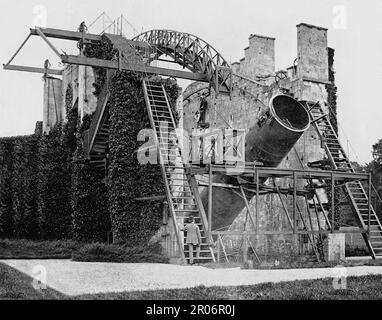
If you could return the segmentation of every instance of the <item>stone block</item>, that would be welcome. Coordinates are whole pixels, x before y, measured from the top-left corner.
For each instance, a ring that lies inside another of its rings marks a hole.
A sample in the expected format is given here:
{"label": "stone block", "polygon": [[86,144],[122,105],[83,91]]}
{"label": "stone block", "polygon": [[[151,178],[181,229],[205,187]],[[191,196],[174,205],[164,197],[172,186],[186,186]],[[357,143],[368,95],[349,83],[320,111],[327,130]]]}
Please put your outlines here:
{"label": "stone block", "polygon": [[298,55],[297,74],[300,79],[308,79],[316,81],[328,81],[328,62],[327,39],[327,29],[302,23],[297,26],[297,43]]}
{"label": "stone block", "polygon": [[345,234],[343,233],[330,233],[326,239],[324,241],[324,253],[325,261],[340,261],[345,260]]}

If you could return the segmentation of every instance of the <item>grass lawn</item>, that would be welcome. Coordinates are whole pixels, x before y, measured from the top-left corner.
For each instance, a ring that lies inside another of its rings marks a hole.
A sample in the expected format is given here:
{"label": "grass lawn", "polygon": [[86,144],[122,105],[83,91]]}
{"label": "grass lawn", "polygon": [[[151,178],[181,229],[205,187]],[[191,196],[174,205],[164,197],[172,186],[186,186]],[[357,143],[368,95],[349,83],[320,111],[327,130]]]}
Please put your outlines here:
{"label": "grass lawn", "polygon": [[[382,259],[358,259],[356,260],[350,260],[339,262],[321,262],[305,261],[307,262],[300,261],[296,261],[280,262],[277,266],[273,263],[255,263],[252,268],[247,269],[258,269],[262,270],[279,269],[292,269],[315,268],[331,268],[340,265],[345,267],[362,266],[382,266]],[[203,264],[204,267],[213,269],[228,268],[243,268],[243,264],[234,262],[224,263],[216,263],[213,262],[209,263]]]}
{"label": "grass lawn", "polygon": [[71,259],[75,261],[90,262],[119,262],[138,263],[142,262],[151,263],[168,263],[169,259],[165,257],[161,254],[161,248],[159,244],[154,244],[143,246],[130,247],[122,244],[119,245],[115,244],[93,243],[88,244],[69,240],[47,241],[35,241],[12,239],[13,240],[4,239],[0,239],[0,259]]}
{"label": "grass lawn", "polygon": [[191,300],[195,299],[202,300],[224,300],[228,299],[257,300],[269,300],[274,299],[281,300],[300,299],[298,300],[327,299],[351,300],[370,299],[382,299],[382,275],[373,275],[358,277],[349,277],[347,280],[347,289],[334,290],[332,279],[310,280],[276,283],[267,283],[256,285],[228,287],[207,287],[201,286],[193,288],[182,289],[140,291],[130,292],[84,295],[73,297],[69,297],[54,290],[49,288],[45,290],[35,290],[32,285],[32,279],[28,276],[10,267],[0,263],[0,299],[64,299],[117,300]]}
{"label": "grass lawn", "polygon": [[41,241],[17,240],[0,239],[0,259],[33,259],[37,258],[42,259],[70,259],[73,252],[78,250],[83,244],[73,241],[69,240],[47,241]]}
{"label": "grass lawn", "polygon": [[46,290],[34,290],[32,283],[32,278],[4,264],[0,263],[0,299],[15,299],[32,300],[39,299],[37,300],[48,299],[65,299],[66,296],[48,287]]}
{"label": "grass lawn", "polygon": [[347,280],[347,289],[334,290],[333,279],[309,280],[275,283],[266,283],[257,285],[224,287],[207,287],[201,286],[193,288],[183,289],[160,290],[114,293],[91,295],[84,295],[76,298],[83,299],[139,300],[225,300],[229,299],[242,300],[339,300],[382,299],[382,275],[371,275],[359,277],[349,277]]}
{"label": "grass lawn", "polygon": [[370,275],[359,277],[349,277],[347,280],[347,289],[334,290],[333,279],[309,280],[275,283],[267,283],[256,285],[228,287],[206,287],[202,286],[186,289],[143,291],[91,295],[87,295],[76,297],[82,299],[142,300],[225,300],[229,299],[242,300],[326,300],[341,300],[382,299],[382,275]]}

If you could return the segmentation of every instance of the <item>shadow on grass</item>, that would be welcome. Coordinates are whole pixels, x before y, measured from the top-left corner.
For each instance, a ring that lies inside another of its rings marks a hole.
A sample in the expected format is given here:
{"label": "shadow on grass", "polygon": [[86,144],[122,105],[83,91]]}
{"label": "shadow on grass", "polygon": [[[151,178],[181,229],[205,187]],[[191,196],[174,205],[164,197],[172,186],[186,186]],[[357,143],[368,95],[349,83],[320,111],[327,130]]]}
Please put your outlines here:
{"label": "shadow on grass", "polygon": [[333,284],[333,279],[308,280],[274,283],[266,283],[257,285],[222,287],[218,286],[212,287],[199,286],[194,288],[141,291],[87,295],[82,295],[75,298],[80,299],[90,299],[131,300],[228,300],[232,299],[237,300],[359,300],[363,299],[368,300],[382,300],[382,275],[369,275],[358,277],[349,277],[347,280],[347,289],[334,289]]}
{"label": "shadow on grass", "polygon": [[32,287],[33,279],[27,275],[12,268],[0,262],[0,300],[11,300],[15,299],[28,300],[47,300],[64,299],[68,299],[68,297],[61,293],[48,287],[42,290],[37,290]]}

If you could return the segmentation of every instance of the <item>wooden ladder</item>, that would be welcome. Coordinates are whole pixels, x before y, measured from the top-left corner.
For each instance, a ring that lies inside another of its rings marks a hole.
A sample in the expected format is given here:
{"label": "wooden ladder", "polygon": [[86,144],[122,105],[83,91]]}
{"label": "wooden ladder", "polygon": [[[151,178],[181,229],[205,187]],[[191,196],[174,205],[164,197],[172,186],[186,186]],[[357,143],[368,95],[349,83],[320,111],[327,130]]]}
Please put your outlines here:
{"label": "wooden ladder", "polygon": [[[312,123],[319,135],[332,166],[334,170],[356,173],[339,141],[338,137],[333,127],[327,114],[323,110],[320,104],[316,103],[308,109],[310,114]],[[355,212],[363,229],[368,229],[369,205],[368,195],[360,181],[346,183],[344,188],[345,192],[349,197]],[[373,207],[371,205],[370,214],[370,235],[363,233],[362,234],[366,244],[370,251],[371,255],[374,259],[378,257],[382,257],[382,227],[379,219]]]}
{"label": "wooden ladder", "polygon": [[181,257],[184,263],[189,260],[188,247],[185,242],[185,237],[181,235],[178,225],[178,221],[188,217],[193,216],[201,231],[200,259],[193,259],[197,262],[206,262],[215,261],[215,257],[211,246],[211,242],[207,238],[208,222],[200,196],[195,176],[190,174],[189,165],[184,163],[176,132],[176,125],[164,87],[160,82],[156,82],[143,80],[143,86],[145,99],[151,125],[154,130],[156,143],[159,151],[159,159],[166,190],[166,194],[170,212],[173,220],[179,249]]}

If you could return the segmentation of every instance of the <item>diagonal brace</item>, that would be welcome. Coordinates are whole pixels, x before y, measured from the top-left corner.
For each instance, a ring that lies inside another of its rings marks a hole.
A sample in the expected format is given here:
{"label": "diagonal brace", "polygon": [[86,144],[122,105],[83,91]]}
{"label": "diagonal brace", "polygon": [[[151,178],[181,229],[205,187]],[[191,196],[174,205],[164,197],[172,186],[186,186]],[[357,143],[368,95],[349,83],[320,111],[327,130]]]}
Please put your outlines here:
{"label": "diagonal brace", "polygon": [[37,33],[40,35],[40,36],[48,45],[55,53],[60,59],[61,61],[61,55],[60,53],[48,39],[45,35],[40,28],[36,28]]}

